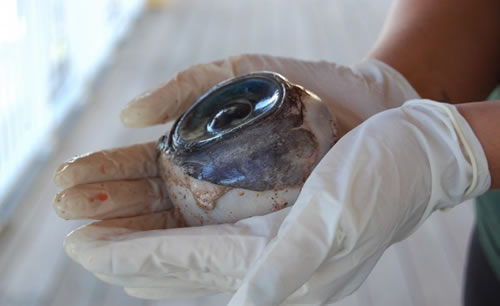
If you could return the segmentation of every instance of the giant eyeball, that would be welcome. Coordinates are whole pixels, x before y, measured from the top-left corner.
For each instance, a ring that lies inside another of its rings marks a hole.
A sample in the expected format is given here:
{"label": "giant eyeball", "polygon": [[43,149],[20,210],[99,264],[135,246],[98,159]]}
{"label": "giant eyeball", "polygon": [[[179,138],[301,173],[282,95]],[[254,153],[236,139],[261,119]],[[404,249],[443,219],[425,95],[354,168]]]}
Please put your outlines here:
{"label": "giant eyeball", "polygon": [[316,165],[337,140],[335,119],[324,104],[316,95],[297,85],[291,83],[282,76],[271,72],[258,72],[224,81],[207,92],[176,121],[168,136],[163,136],[158,142],[158,165],[178,217],[183,219],[187,226],[195,226],[222,223],[230,223],[248,217],[266,214],[294,204],[304,183]]}

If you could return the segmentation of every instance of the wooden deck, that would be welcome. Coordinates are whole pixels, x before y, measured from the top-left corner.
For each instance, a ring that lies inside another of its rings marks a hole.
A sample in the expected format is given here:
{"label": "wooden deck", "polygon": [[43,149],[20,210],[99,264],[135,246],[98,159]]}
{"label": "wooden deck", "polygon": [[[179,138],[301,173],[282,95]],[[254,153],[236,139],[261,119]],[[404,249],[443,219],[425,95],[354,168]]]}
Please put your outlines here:
{"label": "wooden deck", "polygon": [[[76,154],[155,139],[164,132],[164,127],[137,130],[122,128],[118,118],[120,108],[132,97],[172,76],[174,72],[199,62],[209,61],[230,55],[254,52],[311,59],[325,59],[349,64],[358,61],[368,50],[375,40],[391,1],[349,0],[258,0],[246,1],[224,0],[174,0],[164,9],[146,12],[139,18],[127,39],[121,44],[112,60],[89,91],[87,103],[75,119],[51,160],[43,164],[41,174],[23,198],[8,227],[0,236],[0,305],[5,306],[46,306],[209,305],[222,305],[229,297],[221,295],[205,299],[150,302],[129,297],[119,288],[103,283],[68,258],[61,247],[65,235],[82,222],[60,220],[52,211],[52,199],[57,190],[52,181],[52,175],[58,164]],[[390,248],[383,257],[367,281],[355,294],[336,304],[343,306],[411,306],[460,305],[465,256],[470,229],[473,222],[473,209],[470,203],[445,213],[437,213],[417,232],[410,239]]]}

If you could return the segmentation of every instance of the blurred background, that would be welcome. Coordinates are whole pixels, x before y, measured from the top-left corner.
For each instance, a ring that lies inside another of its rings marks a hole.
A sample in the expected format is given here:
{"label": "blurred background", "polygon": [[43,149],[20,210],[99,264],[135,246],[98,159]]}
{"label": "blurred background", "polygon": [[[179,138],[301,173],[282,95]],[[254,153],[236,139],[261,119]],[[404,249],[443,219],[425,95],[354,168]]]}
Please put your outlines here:
{"label": "blurred background", "polygon": [[[62,243],[64,236],[83,222],[60,220],[52,210],[52,199],[58,190],[51,180],[57,165],[73,156],[87,152],[157,139],[165,131],[164,127],[129,129],[121,127],[118,116],[119,111],[131,98],[168,79],[177,71],[196,63],[209,61],[240,53],[263,53],[314,60],[329,60],[350,65],[362,59],[376,39],[392,0],[249,0],[87,0],[0,0],[0,306],[48,305],[222,305],[230,298],[224,295],[194,300],[144,301],[127,296],[121,288],[108,285],[96,279],[64,254]],[[409,239],[390,248],[385,254],[369,278],[356,293],[337,304],[342,306],[397,305],[460,305],[464,265],[469,234],[473,219],[471,203],[445,213],[437,213]]]}

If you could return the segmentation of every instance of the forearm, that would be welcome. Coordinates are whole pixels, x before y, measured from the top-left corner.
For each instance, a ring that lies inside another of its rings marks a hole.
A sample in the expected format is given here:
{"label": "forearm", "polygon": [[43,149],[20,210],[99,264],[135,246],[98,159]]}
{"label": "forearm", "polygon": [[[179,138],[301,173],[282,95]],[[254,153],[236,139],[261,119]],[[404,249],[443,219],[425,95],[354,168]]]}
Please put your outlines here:
{"label": "forearm", "polygon": [[498,135],[498,131],[500,131],[500,100],[497,101],[466,103],[457,105],[457,109],[470,125],[479,141],[481,144],[486,155],[491,176],[491,189],[500,189],[500,138]]}
{"label": "forearm", "polygon": [[454,103],[473,101],[483,101],[492,90],[500,81],[500,1],[496,0],[473,1],[469,0],[447,0],[443,1],[425,0],[397,0],[393,7],[377,44],[368,57],[375,58],[387,63],[403,74],[423,98]]}

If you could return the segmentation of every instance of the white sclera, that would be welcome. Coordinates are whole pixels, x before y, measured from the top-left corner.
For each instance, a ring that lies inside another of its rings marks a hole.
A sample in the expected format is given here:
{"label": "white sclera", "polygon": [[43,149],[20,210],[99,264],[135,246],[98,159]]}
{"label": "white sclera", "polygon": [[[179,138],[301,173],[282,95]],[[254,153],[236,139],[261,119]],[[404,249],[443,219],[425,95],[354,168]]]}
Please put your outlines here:
{"label": "white sclera", "polygon": [[171,198],[174,194],[180,201],[172,200],[183,216],[186,225],[191,226],[198,226],[211,224],[228,223],[233,223],[242,219],[254,216],[263,215],[294,204],[301,189],[295,188],[273,191],[274,190],[260,192],[237,188],[232,189],[227,192],[216,200],[215,208],[212,210],[203,209],[197,204],[192,192],[186,187],[179,185],[174,185],[170,188]]}

